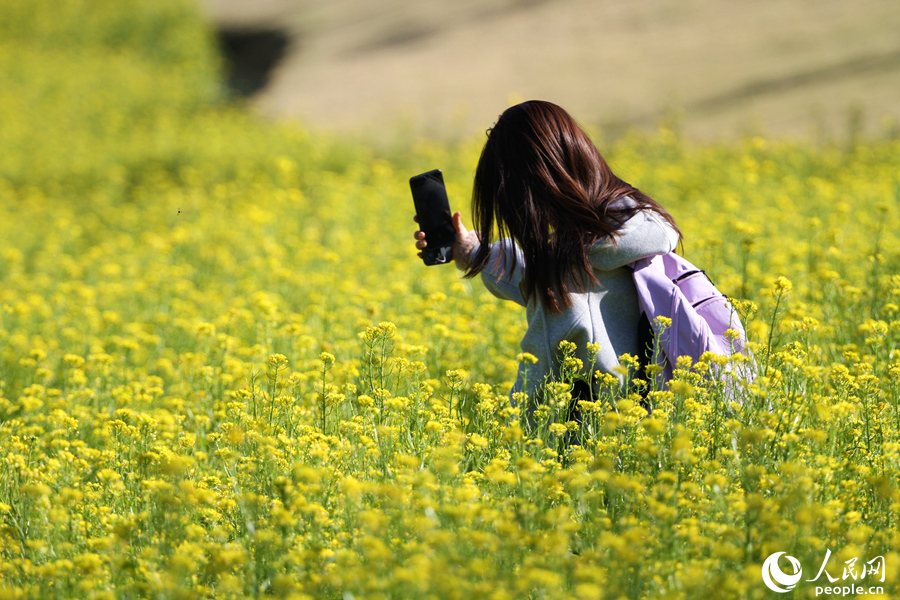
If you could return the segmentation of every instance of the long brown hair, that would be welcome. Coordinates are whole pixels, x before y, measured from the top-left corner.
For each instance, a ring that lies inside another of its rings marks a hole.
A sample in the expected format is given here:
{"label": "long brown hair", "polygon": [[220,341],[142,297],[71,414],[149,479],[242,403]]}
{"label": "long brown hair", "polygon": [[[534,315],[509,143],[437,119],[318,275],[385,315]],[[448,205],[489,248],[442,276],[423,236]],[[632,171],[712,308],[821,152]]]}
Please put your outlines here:
{"label": "long brown hair", "polygon": [[[489,245],[495,225],[500,238],[512,238],[522,250],[525,262],[523,291],[527,297],[536,291],[541,301],[554,313],[572,305],[570,293],[585,290],[590,283],[597,283],[590,264],[590,245],[607,236],[614,241],[619,227],[639,210],[652,210],[658,213],[680,233],[672,217],[653,199],[615,176],[589,137],[563,108],[546,101],[529,101],[508,108],[489,132],[475,173],[472,206],[473,226],[482,232],[483,241],[464,276],[472,277],[484,269],[489,258]],[[632,198],[633,203],[613,202],[625,196]]]}

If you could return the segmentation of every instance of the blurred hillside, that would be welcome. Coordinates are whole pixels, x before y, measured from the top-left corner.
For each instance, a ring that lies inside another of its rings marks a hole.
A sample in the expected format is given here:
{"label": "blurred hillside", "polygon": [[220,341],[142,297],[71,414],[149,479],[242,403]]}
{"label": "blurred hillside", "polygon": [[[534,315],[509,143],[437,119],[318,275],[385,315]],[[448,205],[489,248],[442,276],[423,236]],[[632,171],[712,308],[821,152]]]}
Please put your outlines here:
{"label": "blurred hillside", "polygon": [[604,136],[614,137],[629,127],[655,127],[662,118],[676,117],[687,135],[697,138],[725,138],[750,132],[811,138],[885,134],[900,115],[900,4],[895,0],[682,0],[600,1],[504,0],[386,0],[375,3],[358,0],[260,0],[250,3],[233,0],[199,0],[219,26],[278,28],[290,35],[285,57],[255,101],[260,110],[271,115],[298,116],[315,126],[383,132],[403,124],[408,131],[445,135],[467,135],[487,128],[510,102],[519,98],[543,98],[562,104],[586,124],[600,127]]}

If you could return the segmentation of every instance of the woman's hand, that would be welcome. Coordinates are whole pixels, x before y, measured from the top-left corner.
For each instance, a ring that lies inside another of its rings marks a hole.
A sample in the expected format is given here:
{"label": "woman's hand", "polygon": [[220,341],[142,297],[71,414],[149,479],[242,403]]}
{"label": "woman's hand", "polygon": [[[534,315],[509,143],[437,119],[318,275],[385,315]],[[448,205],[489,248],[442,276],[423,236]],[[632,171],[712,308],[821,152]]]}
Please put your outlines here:
{"label": "woman's hand", "polygon": [[[481,236],[478,231],[469,230],[462,224],[460,212],[456,212],[452,217],[452,223],[457,235],[457,239],[453,246],[454,261],[458,269],[463,270],[467,269],[469,264],[469,258],[473,249],[479,244]],[[425,238],[425,233],[421,231],[416,231],[414,235],[416,242],[416,248],[422,250],[427,247],[427,242]],[[418,223],[418,217],[414,216],[414,221]],[[417,256],[422,257],[422,252],[419,252]]]}

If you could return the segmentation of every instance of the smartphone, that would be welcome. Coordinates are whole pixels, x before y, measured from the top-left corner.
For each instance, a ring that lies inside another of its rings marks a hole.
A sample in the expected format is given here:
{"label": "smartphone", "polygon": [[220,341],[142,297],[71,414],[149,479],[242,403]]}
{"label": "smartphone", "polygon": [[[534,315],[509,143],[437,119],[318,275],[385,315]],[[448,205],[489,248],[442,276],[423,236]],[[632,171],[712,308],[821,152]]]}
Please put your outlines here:
{"label": "smartphone", "polygon": [[456,240],[456,232],[452,223],[452,216],[441,170],[436,169],[415,176],[410,179],[410,185],[420,228],[425,233],[427,245],[422,251],[422,258],[426,265],[446,264],[451,262],[453,257],[452,245]]}

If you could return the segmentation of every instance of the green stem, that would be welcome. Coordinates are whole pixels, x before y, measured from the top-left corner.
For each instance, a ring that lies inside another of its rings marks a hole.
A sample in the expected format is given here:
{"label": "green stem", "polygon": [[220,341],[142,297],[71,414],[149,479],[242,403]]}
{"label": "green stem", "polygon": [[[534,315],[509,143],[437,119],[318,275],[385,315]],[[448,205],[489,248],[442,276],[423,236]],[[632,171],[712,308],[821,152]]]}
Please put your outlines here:
{"label": "green stem", "polygon": [[327,369],[323,363],[322,374],[322,384],[321,413],[321,427],[323,435],[327,434],[326,429],[326,389]]}
{"label": "green stem", "polygon": [[771,319],[769,334],[767,342],[766,363],[763,376],[767,376],[769,368],[772,350],[772,345],[773,341],[778,308],[783,294],[780,290],[776,299],[776,303],[772,315],[772,321]]}

